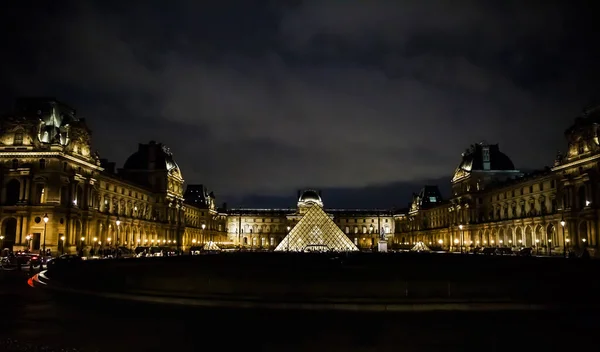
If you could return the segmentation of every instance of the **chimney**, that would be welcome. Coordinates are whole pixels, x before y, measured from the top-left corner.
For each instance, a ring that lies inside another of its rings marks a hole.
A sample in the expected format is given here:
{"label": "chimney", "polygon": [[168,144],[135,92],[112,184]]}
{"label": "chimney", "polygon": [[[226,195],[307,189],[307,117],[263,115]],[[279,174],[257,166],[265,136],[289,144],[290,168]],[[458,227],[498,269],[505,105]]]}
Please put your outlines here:
{"label": "chimney", "polygon": [[482,151],[483,170],[490,170],[491,165],[490,158],[490,148],[488,144],[484,142],[481,143]]}

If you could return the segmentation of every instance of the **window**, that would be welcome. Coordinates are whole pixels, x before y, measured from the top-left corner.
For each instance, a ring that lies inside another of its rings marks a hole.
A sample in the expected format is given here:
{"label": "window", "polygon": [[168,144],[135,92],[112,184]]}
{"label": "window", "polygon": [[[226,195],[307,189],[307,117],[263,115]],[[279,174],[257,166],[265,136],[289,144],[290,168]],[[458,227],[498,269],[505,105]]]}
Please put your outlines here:
{"label": "window", "polygon": [[13,143],[13,145],[18,146],[23,145],[23,133],[15,133]]}
{"label": "window", "polygon": [[44,203],[44,199],[45,189],[44,184],[40,183],[36,184],[36,199],[37,203],[42,204]]}
{"label": "window", "polygon": [[44,159],[40,159],[39,161],[39,165],[40,169],[45,169],[46,167],[46,160]]}
{"label": "window", "polygon": [[12,169],[17,169],[19,165],[19,163],[17,159],[13,159],[12,162]]}

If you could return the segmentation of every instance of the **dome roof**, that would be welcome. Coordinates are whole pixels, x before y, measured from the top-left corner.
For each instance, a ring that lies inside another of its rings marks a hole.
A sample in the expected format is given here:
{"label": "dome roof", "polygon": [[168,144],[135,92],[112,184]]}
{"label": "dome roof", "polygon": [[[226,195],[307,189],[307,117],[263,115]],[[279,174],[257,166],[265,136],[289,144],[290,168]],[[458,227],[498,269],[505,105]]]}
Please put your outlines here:
{"label": "dome roof", "polygon": [[314,203],[319,205],[322,206],[323,204],[322,200],[318,192],[314,190],[304,190],[300,195],[298,201],[300,203],[306,204],[310,203]]}
{"label": "dome roof", "polygon": [[139,144],[138,151],[131,155],[126,161],[123,168],[125,170],[165,170],[176,176],[181,177],[180,169],[174,160],[171,152],[165,145],[152,141],[147,144]]}
{"label": "dome roof", "polygon": [[[509,157],[504,153],[500,152],[498,144],[490,145],[482,142],[472,145],[470,149],[463,153],[461,162],[457,168],[453,180],[460,178],[474,171],[516,171],[513,163]],[[488,150],[489,154],[487,157],[489,161],[485,163],[484,158]]]}

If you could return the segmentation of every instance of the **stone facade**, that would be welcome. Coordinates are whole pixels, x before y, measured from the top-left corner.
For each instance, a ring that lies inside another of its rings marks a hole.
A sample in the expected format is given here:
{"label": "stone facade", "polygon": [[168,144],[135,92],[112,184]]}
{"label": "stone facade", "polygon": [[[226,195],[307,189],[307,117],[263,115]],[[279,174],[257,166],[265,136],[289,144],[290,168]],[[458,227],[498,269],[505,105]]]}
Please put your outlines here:
{"label": "stone facade", "polygon": [[539,253],[550,254],[573,250],[577,252],[587,250],[593,255],[597,253],[599,228],[598,216],[600,207],[600,144],[598,134],[598,127],[600,123],[600,108],[586,110],[565,133],[567,141],[567,152],[564,156],[559,153],[552,167],[525,175],[515,169],[510,159],[500,152],[498,147],[484,142],[472,146],[465,153],[451,181],[453,195],[447,200],[440,200],[425,203],[423,194],[415,195],[412,203],[407,211],[395,215],[396,231],[394,242],[398,245],[409,246],[421,241],[431,246],[454,251],[467,250],[477,247],[529,247]]}
{"label": "stone facade", "polygon": [[[70,253],[116,247],[163,246],[185,250],[212,241],[225,248],[239,246],[251,249],[273,250],[299,219],[306,204],[318,197],[319,205],[324,206],[316,191],[305,191],[300,197],[298,208],[268,210],[262,209],[217,209],[215,196],[202,185],[188,185],[184,195],[184,178],[169,149],[161,143],[140,144],[138,150],[126,160],[123,168],[116,170],[115,163],[102,159],[91,148],[91,132],[87,127],[84,119],[78,117],[75,110],[53,98],[18,99],[15,111],[2,117],[0,124],[0,238],[1,247],[16,250],[30,249],[34,251],[46,248],[56,253]],[[394,229],[392,213],[387,211],[361,210],[334,210],[327,210],[339,225],[360,248],[372,248],[376,242],[380,227],[391,239]]]}
{"label": "stone facade", "polygon": [[[73,109],[51,98],[18,99],[15,111],[3,117],[0,123],[0,240],[2,248],[39,250],[45,246],[55,252],[70,252],[118,246],[130,247],[160,245],[184,250],[212,241],[224,248],[237,247],[259,250],[273,250],[302,217],[309,204],[324,207],[320,192],[312,190],[299,192],[297,207],[283,209],[217,209],[215,196],[202,185],[188,185],[185,192],[183,176],[169,149],[161,143],[140,144],[138,150],[129,157],[121,169],[115,170],[115,164],[102,159],[91,148],[91,131]],[[600,109],[589,109],[565,132],[569,148],[564,156],[558,155],[553,167],[535,173],[525,174],[516,169],[510,160],[497,146],[483,142],[472,145],[463,155],[452,179],[452,196],[445,201],[435,186],[425,186],[406,211],[362,209],[324,209],[330,217],[359,249],[375,249],[380,236],[386,237],[395,247],[410,246],[420,241],[442,249],[455,251],[488,246],[532,247],[539,251],[560,253],[567,249],[588,250],[594,255],[598,245],[600,197],[600,144],[598,134]]]}
{"label": "stone facade", "polygon": [[[314,204],[323,208],[324,204],[319,193],[313,190],[299,191],[297,207],[285,209],[234,209],[228,212],[227,222],[228,238],[231,244],[260,249],[274,249],[285,237],[304,215],[307,209]],[[324,210],[359,249],[375,249],[381,232],[391,241],[395,230],[393,212],[386,210],[362,209],[328,209]]]}
{"label": "stone facade", "polygon": [[99,158],[98,154],[91,152],[91,134],[83,119],[77,117],[74,110],[52,98],[20,99],[13,113],[3,117],[0,126],[0,181],[2,185],[0,214],[1,234],[0,241],[3,248],[38,250],[45,247],[55,252],[72,252],[118,246],[159,245],[181,248],[194,240],[201,241],[205,238],[212,238],[216,241],[224,241],[226,215],[218,213],[213,198],[202,204],[189,205],[184,203],[182,175],[168,148],[159,143],[140,144],[138,152],[134,153],[120,170],[114,170],[114,164]]}

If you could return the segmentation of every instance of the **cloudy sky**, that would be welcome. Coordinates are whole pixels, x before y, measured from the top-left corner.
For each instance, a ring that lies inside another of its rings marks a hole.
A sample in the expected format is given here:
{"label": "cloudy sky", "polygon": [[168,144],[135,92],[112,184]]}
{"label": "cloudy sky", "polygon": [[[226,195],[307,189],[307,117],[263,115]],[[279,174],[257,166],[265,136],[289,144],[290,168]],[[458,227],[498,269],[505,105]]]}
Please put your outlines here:
{"label": "cloudy sky", "polygon": [[283,1],[141,1],[8,1],[0,11],[3,50],[0,60],[2,107],[9,110],[15,95],[53,95],[75,107],[91,126],[95,148],[104,156],[122,165],[128,155],[137,150],[137,142],[162,141],[172,149],[188,183],[204,183],[223,200],[236,201],[245,196],[294,196],[299,187],[348,190],[342,205],[354,206],[376,188],[380,198],[369,200],[383,206],[406,203],[410,194],[399,200],[385,199],[387,185],[404,185],[402,192],[434,179],[446,184],[465,147],[482,140],[499,144],[519,168],[534,169],[550,164],[558,148],[564,148],[563,132],[584,106],[598,101],[599,55],[591,8],[558,2],[456,0],[370,1],[349,0]]}

